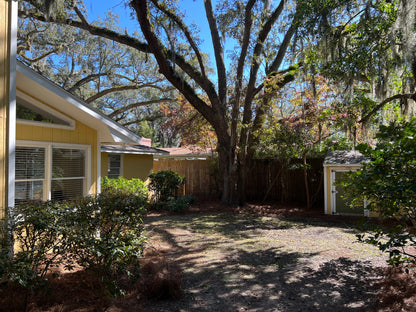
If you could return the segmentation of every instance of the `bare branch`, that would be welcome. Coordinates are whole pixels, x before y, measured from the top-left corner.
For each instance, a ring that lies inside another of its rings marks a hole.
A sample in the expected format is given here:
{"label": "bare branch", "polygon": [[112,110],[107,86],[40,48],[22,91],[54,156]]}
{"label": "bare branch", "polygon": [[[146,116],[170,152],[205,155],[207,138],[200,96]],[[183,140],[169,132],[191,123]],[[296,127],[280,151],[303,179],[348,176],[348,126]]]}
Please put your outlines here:
{"label": "bare branch", "polygon": [[223,55],[223,49],[220,38],[216,20],[214,14],[212,6],[211,0],[204,0],[205,9],[207,18],[209,24],[212,41],[214,48],[214,52],[215,56],[218,75],[218,91],[220,103],[221,105],[221,109],[225,109],[226,101],[227,87],[227,83],[226,72]]}
{"label": "bare branch", "polygon": [[196,55],[201,71],[203,77],[206,78],[206,74],[204,65],[202,57],[197,45],[190,32],[188,28],[182,20],[175,14],[164,5],[162,5],[156,0],[151,0],[154,5],[161,11],[165,14],[177,24],[184,34]]}
{"label": "bare branch", "polygon": [[[159,70],[185,97],[190,103],[193,103],[194,107],[208,120],[215,122],[215,117],[214,119],[212,108],[207,105],[195,92],[193,88],[182,78],[178,74],[172,67],[169,61],[169,55],[163,45],[154,33],[148,17],[148,9],[146,0],[133,0],[131,4],[135,11],[143,33],[149,45],[149,49],[154,55],[159,66]],[[198,79],[202,80],[202,86],[206,85],[206,79],[203,79],[200,73]]]}
{"label": "bare branch", "polygon": [[26,56],[23,52],[19,53],[20,56],[30,63],[35,63],[55,53],[58,53],[60,49],[61,48],[58,48],[51,50],[35,58],[30,58]]}
{"label": "bare branch", "polygon": [[231,137],[233,141],[237,139],[237,134],[238,116],[240,108],[240,100],[242,89],[242,84],[244,68],[245,60],[247,56],[248,49],[250,40],[250,35],[252,24],[252,9],[256,1],[257,0],[250,0],[247,4],[245,8],[244,30],[241,51],[240,56],[238,62],[236,75],[235,96],[234,103],[232,108],[231,119]]}
{"label": "bare branch", "polygon": [[100,77],[108,75],[108,73],[99,73],[95,74],[91,74],[83,78],[78,81],[71,87],[66,91],[73,93],[74,92],[85,84],[86,84]]}
{"label": "bare branch", "polygon": [[84,101],[90,103],[108,94],[115,92],[130,90],[136,90],[144,87],[145,86],[133,85],[127,85],[123,86],[117,86],[109,88],[97,93],[93,96]]}

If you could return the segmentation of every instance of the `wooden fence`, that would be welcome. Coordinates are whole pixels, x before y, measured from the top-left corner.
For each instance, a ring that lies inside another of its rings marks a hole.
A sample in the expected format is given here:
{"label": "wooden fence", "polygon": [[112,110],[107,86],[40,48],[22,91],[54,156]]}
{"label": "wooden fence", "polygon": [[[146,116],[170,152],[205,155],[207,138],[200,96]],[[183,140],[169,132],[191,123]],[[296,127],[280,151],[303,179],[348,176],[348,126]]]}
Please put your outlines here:
{"label": "wooden fence", "polygon": [[[249,172],[246,187],[246,199],[254,201],[276,201],[288,203],[306,203],[306,191],[304,179],[304,172],[302,168],[302,160],[295,160],[288,162],[284,162],[273,159],[254,159],[247,163]],[[178,172],[181,175],[186,177],[186,183],[184,187],[180,192],[183,194],[191,194],[201,200],[207,199],[220,198],[221,190],[221,178],[219,173],[218,166],[214,159],[202,160],[183,160],[163,159],[161,160],[155,160],[153,166],[153,172],[157,172],[163,170],[170,170]],[[307,159],[308,168],[307,173],[309,190],[313,206],[323,205],[324,199],[323,176],[323,159]]]}

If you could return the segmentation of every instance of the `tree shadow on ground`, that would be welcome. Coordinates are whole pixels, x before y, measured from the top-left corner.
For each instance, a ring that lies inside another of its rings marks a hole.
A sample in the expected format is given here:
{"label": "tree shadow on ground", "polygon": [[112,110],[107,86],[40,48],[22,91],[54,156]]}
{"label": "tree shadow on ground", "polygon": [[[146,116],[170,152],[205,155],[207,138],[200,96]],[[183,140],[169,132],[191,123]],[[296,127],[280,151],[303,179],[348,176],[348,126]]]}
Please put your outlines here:
{"label": "tree shadow on ground", "polygon": [[250,238],[251,232],[260,228],[263,230],[271,230],[302,229],[310,227],[331,228],[335,228],[346,233],[357,234],[363,232],[358,228],[357,224],[361,218],[356,218],[354,224],[350,218],[348,222],[344,222],[340,219],[334,220],[310,218],[293,218],[266,216],[259,216],[252,214],[213,213],[191,213],[193,214],[174,215],[161,220],[159,216],[150,216],[146,217],[146,223],[151,223],[157,221],[160,226],[166,227],[179,228],[185,230],[190,230],[208,234],[215,232],[225,236],[230,239]]}
{"label": "tree shadow on ground", "polygon": [[317,270],[310,269],[302,259],[307,258],[314,255],[281,252],[277,249],[269,249],[259,252],[252,253],[241,251],[218,262],[205,262],[193,268],[186,267],[189,262],[184,267],[185,274],[183,284],[185,292],[183,298],[177,301],[153,302],[145,307],[145,311],[299,311],[329,311],[338,312],[367,311],[374,301],[374,290],[370,288],[371,281],[377,278],[374,267],[369,263],[340,258],[325,263]]}
{"label": "tree shadow on ground", "polygon": [[[153,227],[153,231],[169,242],[173,249],[170,256],[180,262],[184,271],[183,289],[185,294],[182,299],[177,301],[153,302],[145,307],[145,311],[316,311],[368,311],[375,296],[371,284],[378,276],[372,263],[339,258],[324,263],[318,268],[312,269],[307,261],[323,252],[286,252],[282,247],[258,248],[254,251],[247,250],[246,245],[233,245],[233,239],[243,239],[250,236],[257,228],[288,229],[299,229],[296,225],[292,227],[275,220],[270,225],[267,219],[258,221],[246,217],[216,215],[199,215],[190,219],[174,217],[160,219]],[[217,248],[225,254],[211,256],[210,250],[215,249],[220,242],[218,236],[230,241],[230,248]],[[318,227],[317,238],[323,229]],[[172,233],[172,228],[180,231]]]}

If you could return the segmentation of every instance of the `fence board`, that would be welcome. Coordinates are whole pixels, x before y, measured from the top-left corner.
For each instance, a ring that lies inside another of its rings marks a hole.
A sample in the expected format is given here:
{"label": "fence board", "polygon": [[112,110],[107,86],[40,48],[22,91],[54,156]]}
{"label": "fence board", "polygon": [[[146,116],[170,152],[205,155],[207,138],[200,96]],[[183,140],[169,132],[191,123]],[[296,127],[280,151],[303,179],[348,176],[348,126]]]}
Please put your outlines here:
{"label": "fence board", "polygon": [[[255,159],[247,162],[248,170],[248,179],[246,185],[246,196],[247,200],[260,201],[275,201],[295,203],[306,203],[306,189],[304,183],[304,175],[303,170],[298,166],[302,164],[302,160],[294,160],[289,163],[289,167],[285,167],[282,171],[282,162],[274,159]],[[219,171],[213,169],[212,160],[188,160],[162,159],[154,161],[153,168],[153,172],[157,172],[163,170],[170,170],[175,171],[186,178],[185,186],[180,190],[180,194],[190,194],[201,200],[219,198],[221,189]],[[316,159],[308,159],[307,162],[310,167],[307,171],[309,189],[312,203],[316,205],[323,205],[324,200],[323,181],[323,159]]]}

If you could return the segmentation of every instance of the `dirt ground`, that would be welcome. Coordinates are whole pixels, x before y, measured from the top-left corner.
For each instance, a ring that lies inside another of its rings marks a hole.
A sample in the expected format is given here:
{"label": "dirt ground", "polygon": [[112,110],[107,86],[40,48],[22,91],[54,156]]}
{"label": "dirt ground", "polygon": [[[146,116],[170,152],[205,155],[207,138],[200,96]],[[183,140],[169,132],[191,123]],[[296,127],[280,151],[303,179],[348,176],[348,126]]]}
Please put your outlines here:
{"label": "dirt ground", "polygon": [[[391,275],[386,281],[386,256],[380,253],[375,247],[357,242],[355,224],[358,219],[323,215],[322,211],[308,211],[296,206],[263,205],[251,204],[244,208],[228,209],[212,201],[191,207],[189,212],[180,214],[150,213],[145,220],[148,243],[145,256],[142,261],[143,269],[142,278],[130,289],[125,297],[114,300],[104,297],[97,292],[98,286],[81,272],[67,274],[53,284],[53,295],[38,295],[31,299],[28,311],[77,311],[81,312],[98,311],[118,312],[123,311],[182,311],[282,311],[286,312],[303,311],[416,311],[416,287],[414,280],[398,271],[390,271]],[[18,303],[22,300],[19,290],[0,290],[0,311],[22,311]]]}
{"label": "dirt ground", "polygon": [[354,228],[354,218],[325,218],[318,212],[306,212],[295,207],[286,208],[250,206],[236,213],[212,212],[217,206],[207,204],[197,212],[180,215],[165,215],[151,214],[146,219],[150,248],[163,252],[165,256],[179,264],[183,271],[183,295],[179,300],[149,301],[144,307],[145,311],[343,311],[370,311],[376,308],[376,290],[373,283],[381,280],[381,274],[378,268],[386,267],[386,257],[373,247],[365,244],[358,243],[355,236],[358,232]]}

